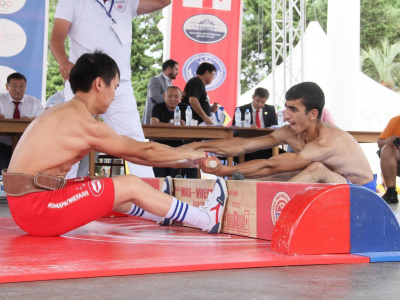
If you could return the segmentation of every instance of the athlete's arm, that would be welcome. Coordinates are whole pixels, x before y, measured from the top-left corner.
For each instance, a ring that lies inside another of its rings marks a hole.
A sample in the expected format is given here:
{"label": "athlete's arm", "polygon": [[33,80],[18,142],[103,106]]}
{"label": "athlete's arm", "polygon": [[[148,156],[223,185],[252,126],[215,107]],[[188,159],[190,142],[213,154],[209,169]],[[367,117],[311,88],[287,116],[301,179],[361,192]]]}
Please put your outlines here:
{"label": "athlete's arm", "polygon": [[193,149],[206,151],[220,155],[227,156],[236,156],[257,151],[263,149],[269,149],[286,143],[284,137],[287,135],[286,130],[280,130],[284,128],[276,130],[272,133],[268,135],[254,138],[243,138],[221,139],[209,141],[201,142],[194,142],[181,147],[189,147]]}
{"label": "athlete's arm", "polygon": [[[151,166],[165,166],[176,167],[189,166],[193,163],[186,161],[188,160],[195,161],[205,156],[205,152],[190,149],[178,148],[174,148],[161,144],[153,142],[139,142],[128,137],[119,135],[112,130],[109,126],[102,122],[97,121],[93,121],[88,131],[89,133],[89,142],[91,146],[95,148],[94,150],[122,158],[131,162]],[[164,163],[169,163],[168,165]]]}
{"label": "athlete's arm", "polygon": [[257,178],[264,177],[279,173],[300,170],[304,168],[309,165],[312,161],[305,159],[298,153],[284,153],[273,157],[269,159],[254,160],[232,166],[219,165],[215,168],[210,168],[206,165],[205,160],[200,160],[200,166],[203,172],[214,174],[220,176],[230,176],[236,172],[240,172],[247,178]]}

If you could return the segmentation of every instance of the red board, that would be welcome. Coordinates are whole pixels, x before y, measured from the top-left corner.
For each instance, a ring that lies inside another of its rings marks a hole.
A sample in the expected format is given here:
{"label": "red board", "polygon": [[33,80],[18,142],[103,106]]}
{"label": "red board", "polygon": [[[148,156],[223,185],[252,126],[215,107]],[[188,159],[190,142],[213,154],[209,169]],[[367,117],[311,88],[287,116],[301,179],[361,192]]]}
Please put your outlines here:
{"label": "red board", "polygon": [[10,218],[0,218],[0,234],[2,241],[0,245],[0,283],[90,277],[190,271],[279,266],[348,263],[368,263],[370,258],[353,255],[323,255],[289,256],[270,252],[270,242],[266,241],[223,234],[215,235],[208,235],[196,229],[174,226],[162,227],[152,222],[131,218],[106,218],[90,223],[67,234],[59,237],[34,237],[24,234]]}
{"label": "red board", "polygon": [[350,190],[349,185],[337,185],[325,188],[321,187],[312,187],[298,194],[287,204],[275,226],[272,239],[271,250],[275,252],[292,255],[299,254],[350,253]]}

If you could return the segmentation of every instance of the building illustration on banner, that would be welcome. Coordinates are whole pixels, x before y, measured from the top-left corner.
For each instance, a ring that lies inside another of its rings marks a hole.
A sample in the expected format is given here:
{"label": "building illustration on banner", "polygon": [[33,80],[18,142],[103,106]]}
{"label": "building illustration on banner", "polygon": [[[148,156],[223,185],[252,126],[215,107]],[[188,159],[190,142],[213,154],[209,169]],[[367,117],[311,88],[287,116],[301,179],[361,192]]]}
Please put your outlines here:
{"label": "building illustration on banner", "polygon": [[231,11],[231,4],[232,0],[183,0],[183,7],[204,8],[209,8],[219,10]]}
{"label": "building illustration on banner", "polygon": [[191,17],[185,21],[183,28],[185,35],[190,39],[196,42],[200,43],[211,44],[216,43],[222,40],[226,37],[228,30],[227,26],[222,20],[217,17],[213,15],[207,14],[199,14]]}

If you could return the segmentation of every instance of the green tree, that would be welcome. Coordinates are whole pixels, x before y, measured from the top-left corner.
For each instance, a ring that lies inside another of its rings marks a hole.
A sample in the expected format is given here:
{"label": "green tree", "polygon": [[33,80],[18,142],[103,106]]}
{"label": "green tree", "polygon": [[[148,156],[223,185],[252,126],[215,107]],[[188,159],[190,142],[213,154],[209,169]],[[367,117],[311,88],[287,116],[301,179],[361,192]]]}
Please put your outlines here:
{"label": "green tree", "polygon": [[[57,91],[63,90],[64,86],[64,81],[59,71],[57,62],[51,53],[50,49],[48,48],[47,68],[46,81],[46,98],[53,94]],[[54,20],[55,9],[58,1],[56,0],[49,0],[49,13],[48,36],[48,40],[50,44],[50,39],[51,33],[53,28]]]}
{"label": "green tree", "polygon": [[241,93],[244,93],[258,83],[267,76],[272,66],[272,54],[271,50],[272,48],[271,9],[271,1],[244,0],[243,22],[242,33],[242,48],[241,71],[240,83],[241,85]]}
{"label": "green tree", "polygon": [[162,61],[163,39],[162,33],[158,30],[157,25],[162,17],[161,11],[157,11],[152,13],[135,18],[132,22],[133,27],[132,38],[132,52],[131,57],[132,79],[132,85],[140,114],[143,114],[144,106],[146,101],[147,87],[150,78],[161,72]]}
{"label": "green tree", "polygon": [[374,79],[378,78],[379,81],[384,85],[389,88],[394,89],[395,85],[394,75],[396,71],[400,68],[400,64],[398,61],[400,54],[400,42],[390,45],[388,39],[384,39],[381,43],[381,47],[368,47],[368,50],[362,50],[362,60],[370,60],[374,65],[377,76],[374,76]]}

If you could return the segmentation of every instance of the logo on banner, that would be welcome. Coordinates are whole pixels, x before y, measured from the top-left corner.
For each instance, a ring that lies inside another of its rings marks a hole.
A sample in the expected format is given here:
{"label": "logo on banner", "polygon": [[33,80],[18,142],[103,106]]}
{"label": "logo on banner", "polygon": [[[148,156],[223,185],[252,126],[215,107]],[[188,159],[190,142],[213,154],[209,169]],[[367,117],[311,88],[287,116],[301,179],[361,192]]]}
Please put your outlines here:
{"label": "logo on banner", "polygon": [[26,0],[0,0],[0,14],[11,14],[16,12],[20,10],[25,4]]}
{"label": "logo on banner", "polygon": [[90,180],[89,186],[90,190],[93,195],[93,196],[97,197],[101,195],[104,189],[104,182],[101,180],[92,180],[91,182]]}
{"label": "logo on banner", "polygon": [[231,1],[233,0],[183,0],[183,7],[204,8],[208,8],[212,9],[219,10],[231,11]]}
{"label": "logo on banner", "polygon": [[274,197],[271,207],[271,219],[274,226],[279,217],[283,209],[290,200],[290,198],[288,194],[284,192],[278,192]]}
{"label": "logo on banner", "polygon": [[121,0],[119,1],[115,1],[115,2],[114,6],[117,11],[121,12],[125,11],[126,7],[125,2]]}
{"label": "logo on banner", "polygon": [[207,14],[201,15],[196,15],[186,20],[183,26],[183,30],[186,36],[192,40],[201,43],[216,43],[222,40],[226,37],[228,30],[227,25],[220,19],[216,16]]}
{"label": "logo on banner", "polygon": [[183,77],[186,82],[193,77],[196,76],[196,71],[198,67],[201,63],[206,62],[213,64],[216,68],[216,75],[214,79],[210,84],[206,86],[206,91],[210,91],[215,89],[222,85],[226,78],[227,70],[221,59],[210,53],[200,53],[192,56],[184,63],[182,73],[183,73]]}
{"label": "logo on banner", "polygon": [[27,43],[27,35],[23,28],[17,23],[13,21],[6,19],[0,19],[0,40],[1,44],[0,51],[0,57],[9,57],[14,56],[20,53],[25,47]]}

